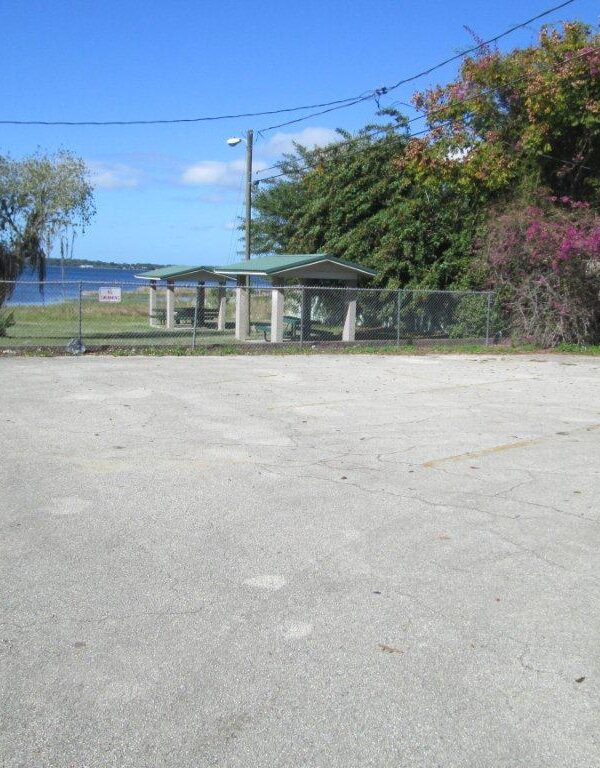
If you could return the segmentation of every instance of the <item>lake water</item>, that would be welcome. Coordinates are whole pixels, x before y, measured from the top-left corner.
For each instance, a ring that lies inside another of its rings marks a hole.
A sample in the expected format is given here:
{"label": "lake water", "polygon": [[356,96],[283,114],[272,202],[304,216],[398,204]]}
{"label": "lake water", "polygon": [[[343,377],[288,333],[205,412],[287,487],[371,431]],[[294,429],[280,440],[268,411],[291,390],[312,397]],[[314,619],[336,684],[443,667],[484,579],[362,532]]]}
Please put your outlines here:
{"label": "lake water", "polygon": [[137,280],[133,271],[123,269],[68,266],[63,268],[59,265],[49,265],[47,269],[46,281],[42,293],[35,272],[27,271],[19,278],[14,292],[8,304],[18,305],[25,304],[47,304],[77,298],[79,293],[79,283],[83,282],[83,288],[95,289],[101,286],[109,286],[127,283],[131,285],[123,285],[123,290],[134,290],[146,284],[145,280]]}
{"label": "lake water", "polygon": [[[96,290],[100,287],[107,286],[121,285],[123,291],[133,291],[147,285],[149,281],[135,278],[136,272],[124,269],[68,266],[49,265],[42,293],[35,272],[27,271],[18,279],[15,290],[7,304],[17,305],[32,304],[51,304],[67,300],[77,299],[79,295],[79,284],[81,281],[83,290]],[[256,288],[265,288],[270,286],[269,281],[262,277],[251,277],[251,285]],[[177,283],[179,287],[194,285],[193,281]],[[230,287],[234,284],[230,282]]]}

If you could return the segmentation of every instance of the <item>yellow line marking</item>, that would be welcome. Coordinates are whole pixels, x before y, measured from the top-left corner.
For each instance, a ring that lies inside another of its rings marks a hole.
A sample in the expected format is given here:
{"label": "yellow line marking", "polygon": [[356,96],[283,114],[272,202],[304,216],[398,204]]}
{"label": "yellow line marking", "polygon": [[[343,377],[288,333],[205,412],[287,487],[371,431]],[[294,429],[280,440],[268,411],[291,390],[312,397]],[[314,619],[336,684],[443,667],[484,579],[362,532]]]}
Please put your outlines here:
{"label": "yellow line marking", "polygon": [[[433,468],[441,464],[446,463],[455,462],[467,459],[473,459],[510,450],[533,446],[555,438],[559,436],[555,433],[553,434],[531,439],[518,441],[513,443],[503,444],[484,449],[432,460],[425,462],[422,467],[429,468]],[[559,433],[561,437],[573,435],[582,432],[588,432],[600,428],[600,424],[593,424],[566,432]]]}

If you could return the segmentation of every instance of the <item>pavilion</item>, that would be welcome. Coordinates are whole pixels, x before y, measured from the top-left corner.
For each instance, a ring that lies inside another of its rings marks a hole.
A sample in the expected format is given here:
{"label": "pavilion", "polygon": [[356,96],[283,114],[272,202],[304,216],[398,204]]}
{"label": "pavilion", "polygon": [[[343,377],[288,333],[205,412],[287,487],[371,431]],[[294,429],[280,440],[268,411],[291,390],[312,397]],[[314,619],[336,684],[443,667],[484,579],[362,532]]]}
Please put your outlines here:
{"label": "pavilion", "polygon": [[157,287],[162,280],[166,280],[166,302],[165,325],[166,329],[171,330],[175,328],[175,282],[198,282],[197,306],[200,323],[203,325],[206,284],[214,283],[218,284],[218,308],[216,320],[217,331],[224,331],[226,326],[226,276],[217,274],[213,266],[187,266],[170,266],[152,270],[136,275],[136,278],[150,281],[149,302],[148,310],[151,325],[153,323],[157,309]]}
{"label": "pavilion", "polygon": [[[248,338],[250,330],[248,281],[253,277],[269,280],[272,286],[271,317],[271,341],[275,343],[282,342],[284,334],[284,285],[291,283],[302,286],[315,286],[332,281],[341,284],[349,289],[342,294],[345,305],[344,323],[342,341],[354,341],[356,322],[356,291],[351,289],[357,287],[359,278],[371,278],[377,273],[373,270],[353,262],[346,261],[327,254],[316,254],[286,254],[265,256],[239,262],[232,265],[213,268],[215,275],[237,279],[236,298],[235,329],[236,339],[243,340]],[[303,291],[301,315],[303,323],[310,322],[310,291]]]}

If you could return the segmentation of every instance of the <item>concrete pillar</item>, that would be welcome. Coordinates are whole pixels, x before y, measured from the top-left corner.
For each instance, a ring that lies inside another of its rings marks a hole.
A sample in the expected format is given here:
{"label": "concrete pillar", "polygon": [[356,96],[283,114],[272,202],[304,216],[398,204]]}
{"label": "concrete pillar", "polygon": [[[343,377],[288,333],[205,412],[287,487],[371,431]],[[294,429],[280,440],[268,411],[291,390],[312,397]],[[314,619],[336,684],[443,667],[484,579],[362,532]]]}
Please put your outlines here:
{"label": "concrete pillar", "polygon": [[149,286],[149,295],[148,293],[149,301],[148,307],[149,319],[149,324],[154,327],[157,323],[155,315],[157,307],[157,286],[155,281],[152,281]]}
{"label": "concrete pillar", "polygon": [[235,325],[235,334],[236,340],[243,341],[247,339],[249,335],[249,290],[246,286],[245,279],[246,278],[242,277],[238,279],[238,284],[236,288],[236,302]]}
{"label": "concrete pillar", "polygon": [[199,280],[197,290],[197,327],[204,327],[205,323],[205,283]]}
{"label": "concrete pillar", "polygon": [[271,296],[271,343],[279,343],[283,342],[284,331],[283,327],[284,307],[284,292],[282,284],[274,281]]}
{"label": "concrete pillar", "polygon": [[226,327],[226,294],[225,283],[221,282],[220,281],[218,291],[218,305],[217,328],[218,331],[225,331]]}
{"label": "concrete pillar", "polygon": [[166,329],[174,329],[175,325],[175,290],[174,281],[170,280],[167,280],[166,297]]}
{"label": "concrete pillar", "polygon": [[[357,292],[351,288],[344,292],[346,308],[344,326],[343,328],[342,341],[351,342],[355,340],[356,316]],[[349,283],[352,287],[356,287],[356,281],[353,281],[353,283]]]}

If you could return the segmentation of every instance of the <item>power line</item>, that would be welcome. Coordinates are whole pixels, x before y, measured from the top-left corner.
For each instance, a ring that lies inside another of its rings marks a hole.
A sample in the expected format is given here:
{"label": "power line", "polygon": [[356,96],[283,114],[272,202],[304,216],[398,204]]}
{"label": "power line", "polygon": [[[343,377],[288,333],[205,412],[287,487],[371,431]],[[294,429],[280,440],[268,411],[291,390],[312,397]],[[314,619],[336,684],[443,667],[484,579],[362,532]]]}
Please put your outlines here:
{"label": "power line", "polygon": [[356,97],[342,99],[337,101],[257,112],[251,112],[235,114],[227,114],[212,116],[206,116],[190,118],[162,119],[138,120],[108,121],[52,121],[0,120],[0,125],[60,126],[95,126],[99,127],[110,126],[163,125],[207,122],[265,116],[319,108],[337,104],[341,109],[346,102],[354,102]]}
{"label": "power line", "polygon": [[[368,137],[383,133],[389,133],[393,130],[397,130],[394,128],[374,128],[373,130],[364,132],[359,135],[353,136],[348,139],[337,141],[323,147],[318,147],[315,145],[314,149],[320,148],[323,153],[333,151],[347,144],[351,144],[356,142],[363,138],[368,138]],[[280,163],[275,163],[274,165],[254,171],[253,175],[257,176],[260,174],[270,170],[280,169],[281,165]],[[265,179],[257,179],[257,181],[261,181]],[[403,125],[397,127],[404,127]]]}
{"label": "power line", "polygon": [[[314,150],[318,148],[323,152],[333,151],[347,144],[351,144],[361,139],[383,133],[388,133],[397,128],[380,127],[382,128],[374,128],[359,135],[353,136],[347,139],[333,142],[331,144],[321,147],[314,146]],[[253,175],[257,175],[270,170],[275,170],[281,167],[280,163],[276,163],[271,166],[254,171]],[[423,114],[419,119],[426,117]],[[404,127],[402,124],[397,127]]]}
{"label": "power line", "polygon": [[[540,153],[541,157],[570,166],[573,168],[578,167],[591,171],[593,170],[591,167],[572,161],[559,158],[551,155]],[[292,175],[288,172],[280,172],[282,173],[259,179],[255,182],[256,184],[265,182],[269,182],[275,179]],[[408,134],[404,137],[398,135],[398,138],[405,138],[409,140],[431,132],[431,128],[427,128],[420,131]],[[298,173],[303,173],[318,168],[321,163],[320,161],[313,165],[308,165],[303,168],[297,170]],[[439,125],[451,125],[458,121],[455,119],[449,119]],[[353,153],[349,153],[351,156],[365,151],[363,147]],[[341,143],[331,148],[340,146]],[[344,157],[348,157],[347,153]]]}
{"label": "power line", "polygon": [[[381,133],[389,133],[396,129],[378,128],[373,131],[358,135],[344,141],[338,142],[322,149],[323,153],[332,152],[347,144],[351,144],[359,141],[364,138],[369,138]],[[444,105],[423,115],[416,116],[397,128],[402,128],[418,120],[428,119],[433,115],[448,110],[448,105]],[[542,157],[573,167],[578,167],[591,171],[590,167],[582,164],[541,153]],[[584,58],[590,54],[589,50],[585,49],[579,53],[568,58],[564,57],[558,64],[562,65],[569,64],[577,59]],[[457,123],[466,123],[467,117],[456,117],[441,121],[437,127],[451,126]],[[431,132],[433,128],[427,127],[425,129],[407,134],[403,137],[397,136],[408,140]],[[287,171],[267,177],[258,179],[256,183],[271,181],[278,178],[291,175]],[[294,170],[299,173],[313,170],[323,163],[322,159],[313,164]],[[506,88],[528,79],[529,75],[523,75],[518,78],[502,85]],[[353,152],[346,153],[345,157],[366,151],[364,147],[359,147]],[[555,71],[560,68],[555,65],[549,69]]]}
{"label": "power line", "polygon": [[[291,176],[297,173],[303,173],[317,168],[323,163],[323,159],[311,164],[304,166],[306,167],[295,169],[290,172],[283,172],[256,180],[256,184],[266,182],[286,176]],[[323,152],[333,151],[348,144],[359,141],[363,138],[369,138],[380,133],[392,133],[387,129],[379,129],[371,133],[363,134],[354,137],[346,141],[336,143],[324,148]],[[425,130],[405,135],[393,134],[398,138],[410,139],[429,132],[429,127]],[[362,147],[345,153],[344,158],[349,156],[358,155],[366,151],[366,148]]]}
{"label": "power line", "polygon": [[[411,124],[417,121],[422,120],[443,111],[449,107],[445,105],[428,112],[411,118],[407,120],[407,124]],[[443,66],[444,64],[466,55],[469,53],[488,45],[492,42],[497,41],[503,35],[500,35],[482,43],[478,46],[456,56],[439,65],[439,66]],[[269,130],[300,122],[305,118],[300,118],[295,120],[287,122],[268,128],[261,129],[257,132],[261,134]],[[589,51],[583,51],[582,53],[572,57],[572,58],[567,61],[569,62],[588,55]],[[422,73],[402,81],[400,84],[406,83],[423,75],[434,70],[429,70],[425,73]],[[522,80],[527,78],[527,75],[524,75],[519,78],[505,85],[509,87],[516,84]],[[400,85],[398,84],[389,88],[383,88],[379,90],[382,92],[388,92]],[[362,101],[372,98],[372,94],[361,98]],[[514,27],[505,34],[506,34],[524,25],[519,25],[519,27]],[[404,104],[407,106],[412,106],[416,109],[413,105],[409,105],[402,102],[393,102]],[[334,146],[338,146],[344,142],[340,142]],[[354,141],[354,138],[347,141]],[[306,118],[314,116],[316,115],[311,115]],[[323,113],[314,113],[317,115]]]}
{"label": "power line", "polygon": [[[369,138],[378,134],[387,133],[396,129],[384,128],[377,128],[372,131],[357,135],[343,141],[337,142],[323,148],[322,153],[332,152],[347,144],[355,143],[365,138]],[[409,119],[397,128],[401,128],[420,120],[429,119],[433,116],[448,110],[448,105],[443,105],[435,109]],[[571,63],[590,54],[590,49],[584,49],[578,54],[574,55],[569,58],[565,57],[551,67],[549,71],[556,71],[560,66]],[[509,88],[529,78],[530,74],[525,74],[502,85],[503,88]],[[464,122],[466,118],[451,118],[440,123],[440,127],[458,122]],[[258,182],[269,181],[289,174],[281,173],[271,176],[257,179]],[[430,127],[421,131],[410,133],[407,138],[416,137],[432,131]],[[592,170],[586,167],[546,155],[547,159],[553,159],[566,164],[578,165],[588,170]],[[256,174],[282,167],[279,165],[274,165],[256,172]],[[321,165],[319,161],[316,165],[310,165],[299,171],[312,169]],[[365,148],[358,148],[357,153],[363,152]]]}
{"label": "power line", "polygon": [[275,125],[260,129],[257,133],[263,134],[269,131],[291,125],[334,111],[368,101],[374,98],[374,92],[369,92],[368,94],[357,98],[343,107],[336,106],[316,112],[310,114],[302,117],[280,123]]}
{"label": "power line", "polygon": [[[356,97],[356,101],[339,108],[344,108],[377,97],[384,95],[406,84],[414,81],[432,73],[452,62],[459,60],[494,43],[520,29],[542,18],[575,2],[575,0],[566,0],[566,1],[512,27],[507,30],[460,53],[446,59],[421,72],[402,79],[390,86],[384,86],[373,90],[367,95]],[[325,113],[319,112],[305,118],[301,118],[260,129],[260,133],[300,122],[305,119]],[[326,113],[334,110],[325,110]]]}
{"label": "power line", "polygon": [[[423,119],[428,119],[433,116],[448,109],[448,105],[442,105],[437,108],[411,118],[407,121],[407,125]],[[566,56],[554,65],[549,68],[552,71],[556,70],[558,65],[568,64],[581,58],[584,58],[590,54],[590,50],[584,49],[578,54],[574,55],[567,59]],[[502,85],[503,88],[509,88],[529,78],[530,74],[524,74],[519,77]],[[485,86],[481,88],[485,91]],[[490,88],[488,85],[488,91]]]}
{"label": "power line", "polygon": [[429,74],[441,68],[470,54],[497,42],[501,39],[511,34],[521,28],[571,4],[576,0],[566,0],[566,1],[537,15],[526,21],[513,26],[504,32],[493,37],[467,50],[453,56],[437,64],[430,68],[408,78],[402,79],[388,89],[388,91],[393,90],[409,82],[413,81]]}
{"label": "power line", "polygon": [[5,119],[0,121],[0,125],[43,126],[94,126],[98,127],[115,126],[164,125],[208,122],[266,116],[316,109],[322,110],[291,121],[285,122],[262,129],[264,132],[295,123],[333,111],[347,108],[371,99],[377,99],[407,83],[412,82],[470,54],[482,49],[522,28],[563,8],[572,4],[576,0],[566,0],[506,30],[483,42],[432,66],[423,71],[402,79],[393,85],[376,88],[357,96],[322,103],[263,111],[185,118],[138,120],[79,121],[23,120]]}
{"label": "power line", "polygon": [[[571,166],[573,168],[578,167],[590,171],[594,170],[590,167],[573,161],[563,159],[550,155],[541,153],[540,156],[545,158],[562,164]],[[255,183],[269,182],[275,179],[291,175],[287,171],[282,173],[259,179]],[[429,128],[410,134],[406,136],[407,140],[423,135],[430,132]],[[310,165],[298,170],[299,174],[305,172],[319,168],[320,162],[314,165]],[[452,119],[442,124],[449,125],[457,121]],[[354,153],[349,154],[358,154],[365,151],[361,149]]]}

